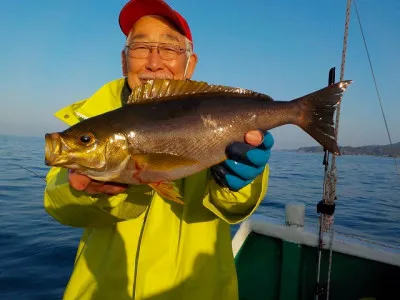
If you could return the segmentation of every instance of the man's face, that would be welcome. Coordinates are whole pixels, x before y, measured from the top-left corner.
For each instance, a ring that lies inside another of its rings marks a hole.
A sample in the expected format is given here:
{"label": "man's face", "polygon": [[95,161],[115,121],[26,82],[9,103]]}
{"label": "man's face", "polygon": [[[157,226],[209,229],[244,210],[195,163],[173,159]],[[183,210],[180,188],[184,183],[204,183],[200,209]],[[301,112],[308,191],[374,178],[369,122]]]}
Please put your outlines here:
{"label": "man's face", "polygon": [[[172,60],[163,60],[154,48],[146,58],[135,58],[129,55],[129,51],[122,51],[122,67],[123,75],[128,77],[128,83],[132,89],[149,79],[155,78],[172,79],[180,79],[191,78],[197,61],[195,53],[189,59],[186,52],[178,55],[176,59]],[[131,31],[127,41],[127,46],[133,42],[165,43],[179,46],[186,49],[185,37],[177,31],[171,24],[162,18],[150,16],[145,16],[137,21]],[[185,77],[185,71],[187,62],[188,65]]]}

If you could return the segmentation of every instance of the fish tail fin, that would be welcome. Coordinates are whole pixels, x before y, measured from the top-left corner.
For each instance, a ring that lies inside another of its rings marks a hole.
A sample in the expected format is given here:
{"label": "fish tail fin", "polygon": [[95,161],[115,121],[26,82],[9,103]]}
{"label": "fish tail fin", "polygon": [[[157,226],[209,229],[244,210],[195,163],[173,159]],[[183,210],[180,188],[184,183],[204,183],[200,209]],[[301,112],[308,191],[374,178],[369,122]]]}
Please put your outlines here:
{"label": "fish tail fin", "polygon": [[300,127],[324,147],[324,149],[336,155],[341,155],[335,137],[334,122],[333,118],[335,113],[337,104],[341,99],[343,93],[352,82],[349,80],[335,83],[315,92],[302,97],[295,100],[300,107],[300,113],[296,123]]}

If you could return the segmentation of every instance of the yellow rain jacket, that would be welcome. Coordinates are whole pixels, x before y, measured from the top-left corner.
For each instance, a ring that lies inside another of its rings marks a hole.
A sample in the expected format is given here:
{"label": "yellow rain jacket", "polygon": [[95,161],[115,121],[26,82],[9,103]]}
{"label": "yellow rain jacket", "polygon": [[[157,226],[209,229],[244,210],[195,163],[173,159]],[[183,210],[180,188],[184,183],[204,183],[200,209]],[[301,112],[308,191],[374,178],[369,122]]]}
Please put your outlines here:
{"label": "yellow rain jacket", "polygon": [[[47,184],[44,195],[44,205],[47,212],[62,224],[85,228],[77,252],[73,272],[66,288],[64,298],[68,300],[103,299],[189,300],[233,300],[238,299],[237,279],[231,245],[230,224],[241,222],[255,211],[266,194],[268,182],[269,169],[267,165],[264,172],[251,184],[236,192],[232,192],[217,185],[206,170],[176,182],[184,201],[183,206],[162,198],[148,186],[133,186],[120,195],[95,197],[69,188],[67,170],[53,166],[47,175]],[[120,94],[125,80],[121,78],[106,84],[91,97],[60,110],[55,115],[69,125],[77,123],[81,118],[94,116],[121,106]]]}

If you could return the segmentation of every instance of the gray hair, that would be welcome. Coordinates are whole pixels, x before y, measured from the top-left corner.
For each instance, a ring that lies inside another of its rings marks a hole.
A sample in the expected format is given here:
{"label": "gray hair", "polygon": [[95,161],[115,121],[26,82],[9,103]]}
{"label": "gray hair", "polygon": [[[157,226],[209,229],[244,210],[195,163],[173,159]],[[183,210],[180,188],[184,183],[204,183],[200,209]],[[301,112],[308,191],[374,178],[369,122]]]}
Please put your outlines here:
{"label": "gray hair", "polygon": [[193,53],[193,45],[191,41],[186,37],[184,37],[185,43],[185,47],[187,51],[186,52],[188,59]]}

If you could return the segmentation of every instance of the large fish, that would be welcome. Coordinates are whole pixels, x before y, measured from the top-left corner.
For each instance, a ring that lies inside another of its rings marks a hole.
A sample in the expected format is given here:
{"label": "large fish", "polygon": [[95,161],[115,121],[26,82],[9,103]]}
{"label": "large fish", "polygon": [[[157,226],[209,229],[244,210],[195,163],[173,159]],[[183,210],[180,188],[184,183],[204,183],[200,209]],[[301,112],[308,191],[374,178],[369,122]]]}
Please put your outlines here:
{"label": "large fish", "polygon": [[180,195],[174,187],[173,181],[193,174],[226,160],[225,148],[234,141],[242,142],[246,132],[255,129],[267,130],[287,124],[293,124],[299,126],[327,150],[338,155],[339,151],[335,138],[333,119],[336,106],[351,81],[344,81],[333,84],[313,93],[291,101],[275,101],[269,96],[244,89],[208,84],[204,82],[171,80],[151,80],[133,90],[128,104],[120,108],[82,121],[62,132],[46,134],[45,163],[50,166],[58,166],[76,170],[96,180],[129,184],[147,184],[168,199],[181,203]]}

